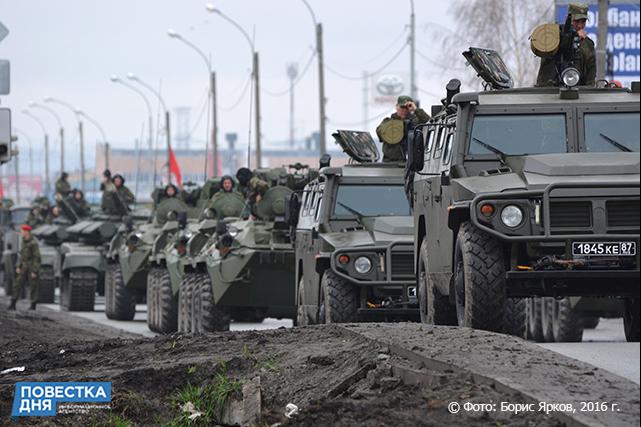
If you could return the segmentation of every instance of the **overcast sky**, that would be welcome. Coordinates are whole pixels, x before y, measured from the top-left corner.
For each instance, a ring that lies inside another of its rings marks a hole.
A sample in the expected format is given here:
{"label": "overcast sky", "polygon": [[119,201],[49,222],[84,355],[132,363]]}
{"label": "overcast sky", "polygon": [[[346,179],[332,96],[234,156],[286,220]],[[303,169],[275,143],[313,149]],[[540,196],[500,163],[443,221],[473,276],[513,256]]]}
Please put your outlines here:
{"label": "overcast sky", "polygon": [[[221,142],[226,132],[239,132],[239,146],[246,144],[249,115],[249,95],[234,110],[226,111],[238,98],[250,72],[250,49],[240,32],[218,16],[206,12],[203,0],[56,0],[0,0],[0,19],[11,33],[0,45],[0,58],[11,60],[12,93],[0,99],[2,106],[12,108],[15,126],[36,138],[40,135],[39,128],[19,111],[32,100],[42,101],[43,96],[57,97],[81,108],[100,122],[114,146],[131,146],[147,116],[144,104],[134,93],[108,80],[111,74],[125,75],[129,70],[156,87],[162,86],[162,92],[170,109],[181,106],[191,107],[191,127],[195,125],[206,95],[207,73],[204,61],[185,45],[167,36],[167,29],[173,28],[210,55],[218,78],[219,106],[219,134]],[[297,61],[301,70],[314,50],[314,31],[311,17],[301,0],[220,0],[214,4],[250,32],[255,31],[256,46],[260,54],[262,124],[264,146],[287,140],[289,133],[289,96],[274,97],[267,92],[284,92],[288,86],[286,65]],[[309,0],[324,29],[325,60],[329,68],[348,76],[359,76],[384,65],[403,45],[410,13],[410,1],[368,0]],[[360,128],[363,120],[363,82],[339,77],[328,70],[326,74],[328,134],[338,127]],[[296,136],[305,136],[317,130],[318,118],[317,64],[315,60],[296,88]],[[447,2],[416,1],[417,47],[422,54],[438,60],[438,44],[431,43],[427,27],[437,24],[450,28],[452,19],[447,14]],[[417,54],[418,83],[423,104],[428,107],[437,100],[425,93],[441,93],[449,75]],[[406,73],[409,68],[409,50],[405,50],[385,71]],[[76,122],[71,113],[56,107],[71,135]],[[371,106],[368,112],[369,117],[377,117],[394,106]],[[194,131],[193,139],[202,141],[205,136],[205,120]],[[44,112],[39,111],[51,132],[55,132],[55,121]],[[100,136],[87,124],[87,141],[94,141]],[[371,131],[378,122],[377,118],[369,122]]]}

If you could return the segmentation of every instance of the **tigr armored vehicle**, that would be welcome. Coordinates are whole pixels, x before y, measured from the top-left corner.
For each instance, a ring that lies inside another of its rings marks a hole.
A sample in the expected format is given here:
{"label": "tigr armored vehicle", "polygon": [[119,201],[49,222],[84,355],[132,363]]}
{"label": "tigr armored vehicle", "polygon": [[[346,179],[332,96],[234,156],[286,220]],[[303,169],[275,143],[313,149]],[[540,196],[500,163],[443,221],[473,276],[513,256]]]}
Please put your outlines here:
{"label": "tigr armored vehicle", "polygon": [[341,167],[322,167],[320,177],[305,188],[299,203],[292,214],[295,230],[297,301],[297,324],[351,322],[361,320],[418,320],[418,314],[413,263],[413,221],[403,187],[404,165],[396,163],[376,163],[380,155],[370,133],[354,131],[339,131],[333,135],[337,142],[355,162]]}
{"label": "tigr armored vehicle", "polygon": [[625,329],[628,340],[639,340],[639,83],[634,83],[632,90],[579,87],[510,89],[511,81],[503,63],[495,52],[472,48],[464,56],[494,90],[475,93],[458,93],[460,84],[457,80],[450,81],[443,105],[434,109],[433,119],[410,139],[408,166],[414,174],[410,196],[414,205],[416,261],[422,319],[428,323],[460,325],[522,335],[524,330],[524,298],[538,296],[554,297],[583,296],[622,298],[625,305]]}

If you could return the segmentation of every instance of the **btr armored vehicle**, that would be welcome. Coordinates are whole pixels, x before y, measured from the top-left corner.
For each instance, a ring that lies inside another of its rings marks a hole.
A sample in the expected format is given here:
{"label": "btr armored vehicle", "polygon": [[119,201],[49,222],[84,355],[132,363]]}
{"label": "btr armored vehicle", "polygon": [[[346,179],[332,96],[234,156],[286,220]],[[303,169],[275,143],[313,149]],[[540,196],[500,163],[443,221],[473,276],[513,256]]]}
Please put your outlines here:
{"label": "btr armored vehicle", "polygon": [[415,258],[422,319],[428,323],[451,324],[524,335],[525,297],[589,297],[621,298],[625,306],[625,326],[627,339],[639,341],[639,83],[634,83],[631,89],[579,87],[560,87],[512,89],[509,74],[499,56],[493,51],[472,48],[463,55],[493,90],[460,94],[458,80],[449,81],[443,105],[433,108],[433,118],[409,139],[410,196],[414,210],[416,251]]}
{"label": "btr armored vehicle", "polygon": [[379,152],[369,132],[341,131],[334,134],[336,141],[353,160],[352,164],[339,167],[321,167],[319,178],[307,185],[292,215],[295,231],[297,324],[352,322],[362,320],[419,320],[413,264],[413,221],[408,203],[404,194],[404,165],[396,163],[377,163]]}

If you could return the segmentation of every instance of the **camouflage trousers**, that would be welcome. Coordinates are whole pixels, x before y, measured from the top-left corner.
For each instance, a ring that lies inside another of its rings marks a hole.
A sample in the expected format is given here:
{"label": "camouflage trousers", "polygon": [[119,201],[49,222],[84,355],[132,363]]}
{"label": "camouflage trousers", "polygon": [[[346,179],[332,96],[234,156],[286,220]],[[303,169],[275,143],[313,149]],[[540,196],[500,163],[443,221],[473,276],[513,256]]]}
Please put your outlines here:
{"label": "camouflage trousers", "polygon": [[34,304],[38,302],[39,292],[39,277],[32,278],[30,272],[21,272],[16,278],[12,291],[12,298],[16,300],[21,298],[22,291],[24,287],[28,284],[30,289],[30,301]]}

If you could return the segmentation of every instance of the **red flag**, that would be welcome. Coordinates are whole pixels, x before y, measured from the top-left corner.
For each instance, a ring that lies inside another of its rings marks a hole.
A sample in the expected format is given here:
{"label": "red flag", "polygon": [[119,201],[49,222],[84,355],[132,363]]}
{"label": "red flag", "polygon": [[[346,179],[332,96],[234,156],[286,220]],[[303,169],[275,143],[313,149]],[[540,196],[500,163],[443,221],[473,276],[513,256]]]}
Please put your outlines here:
{"label": "red flag", "polygon": [[170,145],[169,147],[169,171],[170,175],[173,174],[178,185],[181,190],[183,186],[182,183],[182,178],[180,168],[174,153]]}

